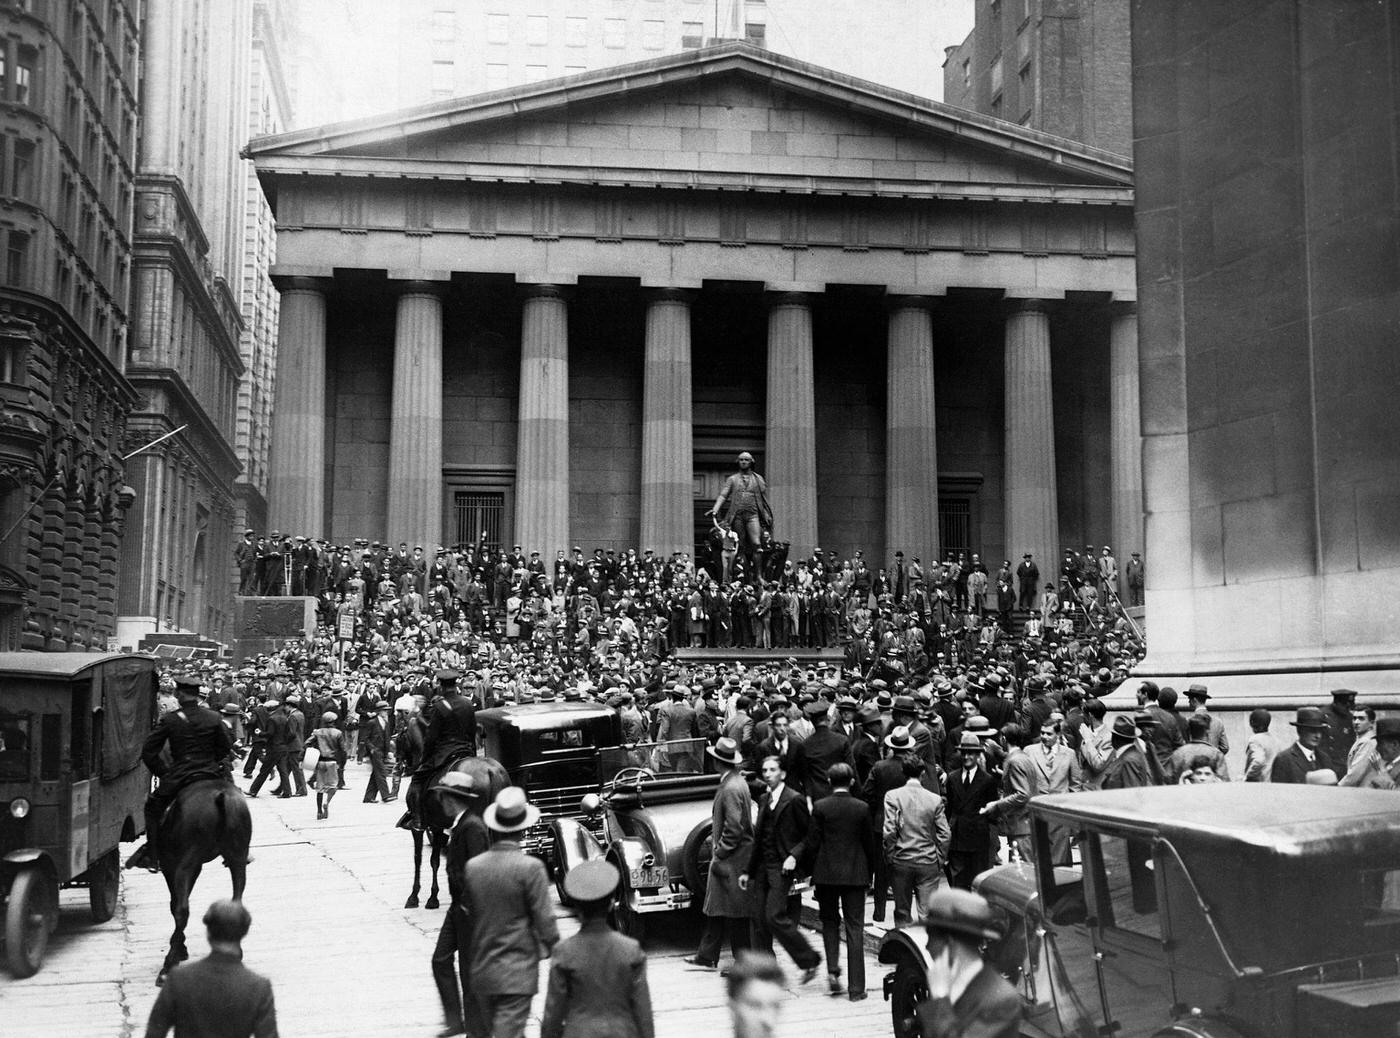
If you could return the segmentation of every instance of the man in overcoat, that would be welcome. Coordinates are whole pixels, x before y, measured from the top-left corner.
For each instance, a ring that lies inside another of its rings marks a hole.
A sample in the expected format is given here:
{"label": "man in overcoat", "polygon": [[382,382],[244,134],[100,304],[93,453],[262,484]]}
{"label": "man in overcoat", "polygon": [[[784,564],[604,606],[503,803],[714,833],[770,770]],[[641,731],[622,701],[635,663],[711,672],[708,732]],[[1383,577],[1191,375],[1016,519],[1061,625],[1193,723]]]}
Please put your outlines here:
{"label": "man in overcoat", "polygon": [[747,874],[753,851],[753,800],[742,771],[744,760],[737,742],[730,737],[723,737],[705,751],[724,769],[712,808],[712,851],[703,906],[705,925],[696,954],[686,960],[690,964],[709,969],[716,968],[727,930],[731,948],[736,958],[751,947],[752,897],[740,884],[740,877]]}
{"label": "man in overcoat", "polygon": [[541,861],[524,853],[518,837],[538,820],[539,813],[519,787],[506,787],[484,813],[484,820],[495,841],[490,849],[466,862],[465,897],[472,923],[469,977],[480,1007],[484,1032],[494,1038],[522,1038],[528,1021],[531,1002],[537,991],[540,957],[548,957],[559,938],[547,873]]}
{"label": "man in overcoat", "polygon": [[970,890],[973,877],[991,867],[993,860],[993,837],[984,809],[997,798],[997,781],[983,766],[984,743],[974,732],[964,730],[958,746],[961,765],[950,770],[946,780],[946,805],[951,831],[949,858],[949,872],[952,885]]}

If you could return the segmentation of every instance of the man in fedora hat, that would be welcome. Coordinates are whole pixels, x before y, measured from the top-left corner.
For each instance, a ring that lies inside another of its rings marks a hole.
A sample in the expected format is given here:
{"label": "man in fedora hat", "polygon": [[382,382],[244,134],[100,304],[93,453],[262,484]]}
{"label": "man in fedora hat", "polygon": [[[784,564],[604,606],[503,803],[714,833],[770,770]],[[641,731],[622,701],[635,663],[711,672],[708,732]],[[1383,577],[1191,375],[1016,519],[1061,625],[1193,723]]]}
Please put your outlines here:
{"label": "man in fedora hat", "polygon": [[[1229,742],[1222,720],[1208,712],[1207,701],[1212,698],[1206,685],[1199,683],[1193,683],[1188,688],[1186,694],[1191,715],[1205,717],[1208,722],[1208,729],[1205,741],[1225,756],[1229,751]],[[1350,714],[1348,710],[1346,718],[1348,732],[1350,732]]]}
{"label": "man in fedora hat", "polygon": [[706,748],[706,753],[715,759],[723,770],[712,808],[712,850],[703,905],[705,925],[696,954],[685,960],[692,965],[713,970],[717,965],[726,930],[735,958],[751,947],[750,920],[752,916],[752,902],[749,892],[738,880],[747,873],[753,850],[753,799],[742,771],[744,760],[738,743],[731,737],[720,737],[715,746]]}
{"label": "man in fedora hat", "polygon": [[1296,711],[1295,721],[1290,723],[1297,729],[1297,738],[1294,744],[1278,754],[1271,769],[1271,780],[1276,783],[1304,784],[1309,773],[1323,769],[1335,770],[1331,759],[1321,745],[1327,733],[1327,726],[1323,710],[1316,707],[1301,707]]}
{"label": "man in fedora hat", "polygon": [[983,767],[984,741],[974,730],[964,730],[958,745],[959,765],[949,771],[946,781],[946,808],[951,831],[948,859],[950,880],[953,885],[965,889],[971,889],[972,879],[993,865],[995,840],[983,809],[997,798],[997,780]]}
{"label": "man in fedora hat", "polygon": [[1400,788],[1400,718],[1389,717],[1377,719],[1374,723],[1375,742],[1373,746],[1357,756],[1352,766],[1340,780],[1339,785],[1366,788],[1392,789]]}
{"label": "man in fedora hat", "polygon": [[1148,760],[1139,742],[1140,731],[1134,719],[1126,716],[1119,716],[1113,722],[1110,738],[1112,749],[1111,754],[1103,770],[1101,788],[1106,789],[1138,788],[1155,785]]}
{"label": "man in fedora hat", "polygon": [[932,897],[924,923],[928,938],[927,946],[932,962],[927,975],[928,999],[917,1007],[920,1034],[927,1038],[958,1038],[975,1034],[980,1038],[1016,1038],[1020,1033],[1021,997],[996,969],[982,960],[980,945],[1000,937],[989,903],[977,893],[954,888],[943,888]]}
{"label": "man in fedora hat", "polygon": [[470,975],[472,988],[480,1004],[483,1030],[493,1038],[522,1038],[533,998],[538,989],[538,966],[542,954],[547,957],[559,939],[545,865],[538,859],[525,854],[518,840],[539,818],[539,810],[529,803],[524,790],[513,785],[501,791],[483,815],[494,841],[490,849],[466,862],[464,897],[472,922]]}
{"label": "man in fedora hat", "polygon": [[639,943],[610,929],[606,917],[621,880],[619,871],[611,862],[592,860],[575,865],[563,879],[564,893],[575,908],[582,926],[578,933],[559,944],[553,958],[539,1038],[653,1038],[654,1030],[645,955]]}
{"label": "man in fedora hat", "polygon": [[[470,921],[464,899],[466,863],[487,850],[490,844],[489,833],[479,813],[482,793],[472,776],[459,772],[447,772],[431,791],[438,794],[444,810],[453,820],[449,830],[446,864],[450,901],[431,959],[432,974],[443,1006],[446,1023],[441,1036],[480,1032],[480,1012],[469,981]],[[458,962],[461,968],[460,982],[458,978]]]}

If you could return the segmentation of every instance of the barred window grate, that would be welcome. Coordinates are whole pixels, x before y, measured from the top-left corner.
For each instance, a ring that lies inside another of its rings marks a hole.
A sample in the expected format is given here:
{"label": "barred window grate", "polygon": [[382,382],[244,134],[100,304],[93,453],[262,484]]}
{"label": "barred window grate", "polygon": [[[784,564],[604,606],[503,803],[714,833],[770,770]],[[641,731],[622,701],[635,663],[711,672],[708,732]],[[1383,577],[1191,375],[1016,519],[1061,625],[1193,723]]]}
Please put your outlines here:
{"label": "barred window grate", "polygon": [[476,545],[482,531],[486,531],[486,545],[492,551],[502,548],[504,513],[504,492],[459,491],[454,493],[454,527],[456,531],[455,544]]}
{"label": "barred window grate", "polygon": [[940,495],[938,502],[938,514],[940,541],[941,548],[945,556],[949,553],[957,554],[962,552],[971,553],[971,515],[970,498],[945,497]]}

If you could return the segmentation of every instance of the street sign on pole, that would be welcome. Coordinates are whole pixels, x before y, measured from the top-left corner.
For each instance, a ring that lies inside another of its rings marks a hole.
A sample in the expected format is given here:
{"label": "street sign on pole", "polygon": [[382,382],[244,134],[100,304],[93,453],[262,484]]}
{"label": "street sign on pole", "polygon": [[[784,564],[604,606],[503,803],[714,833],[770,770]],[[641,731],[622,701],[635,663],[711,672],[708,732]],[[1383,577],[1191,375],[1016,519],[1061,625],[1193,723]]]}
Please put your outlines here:
{"label": "street sign on pole", "polygon": [[355,618],[353,614],[347,613],[339,616],[338,627],[338,639],[342,641],[350,641],[354,639],[355,623]]}

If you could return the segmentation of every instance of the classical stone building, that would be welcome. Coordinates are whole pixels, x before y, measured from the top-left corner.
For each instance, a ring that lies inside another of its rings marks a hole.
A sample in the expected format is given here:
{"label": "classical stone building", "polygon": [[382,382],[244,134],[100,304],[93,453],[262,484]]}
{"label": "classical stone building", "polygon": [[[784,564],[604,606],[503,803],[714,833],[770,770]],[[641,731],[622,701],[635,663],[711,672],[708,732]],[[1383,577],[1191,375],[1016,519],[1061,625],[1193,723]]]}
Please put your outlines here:
{"label": "classical stone building", "polygon": [[928,559],[941,547],[980,550],[994,562],[1031,550],[1048,573],[1061,544],[1114,543],[1123,556],[1141,541],[1131,171],[1124,159],[735,43],[253,142],[249,148],[277,217],[281,310],[268,521],[291,533],[443,544],[489,535],[552,555],[568,546],[692,550],[719,481],[747,447],[771,485],[779,536],[804,553],[815,546],[884,560],[897,549]]}
{"label": "classical stone building", "polygon": [[1246,707],[1261,699],[1325,704],[1331,687],[1395,696],[1400,672],[1396,633],[1400,626],[1400,414],[1394,402],[1400,378],[1400,192],[1397,22],[1392,8],[1338,0],[1199,6],[1188,19],[1176,5],[1139,0],[1133,5],[1135,137],[1148,568],[1149,656],[1140,670],[1173,682],[1205,680],[1217,695]]}
{"label": "classical stone building", "polygon": [[959,46],[947,48],[943,68],[943,101],[1128,156],[1132,148],[1132,116],[1129,0],[974,0],[974,28]]}
{"label": "classical stone building", "polygon": [[136,5],[118,0],[103,6],[38,1],[0,6],[0,325],[0,649],[104,649],[115,628],[118,555],[129,496],[123,459],[128,414],[136,398],[121,369],[126,338],[138,53]]}

